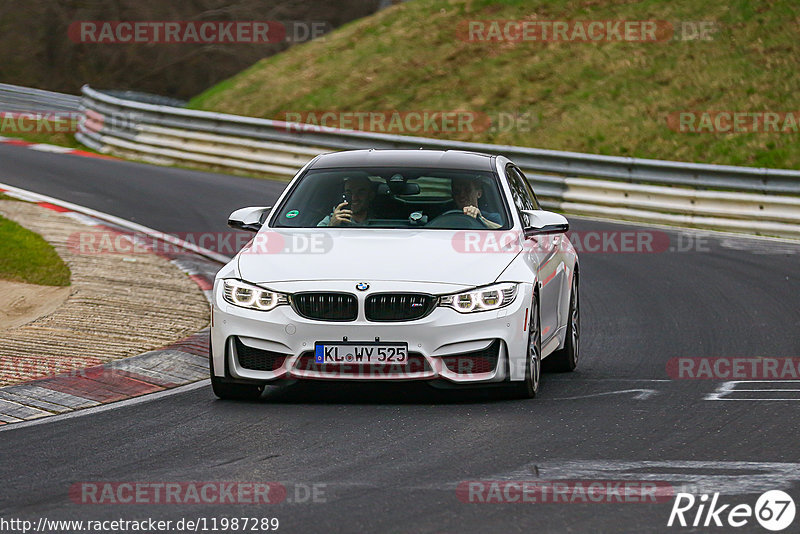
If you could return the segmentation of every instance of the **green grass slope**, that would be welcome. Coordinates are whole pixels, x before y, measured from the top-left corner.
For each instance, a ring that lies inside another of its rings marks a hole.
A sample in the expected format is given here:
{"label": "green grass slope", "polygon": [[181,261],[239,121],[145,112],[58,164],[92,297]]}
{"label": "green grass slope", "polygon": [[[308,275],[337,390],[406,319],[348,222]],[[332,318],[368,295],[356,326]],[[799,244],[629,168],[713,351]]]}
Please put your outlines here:
{"label": "green grass slope", "polygon": [[0,275],[0,279],[51,286],[70,286],[70,270],[58,255],[53,247],[39,235],[24,228],[13,221],[0,217]]}
{"label": "green grass slope", "polygon": [[[344,26],[323,39],[295,47],[260,62],[193,99],[191,107],[259,117],[280,118],[285,111],[468,110],[491,116],[521,114],[535,119],[511,128],[468,129],[448,132],[446,138],[605,154],[739,165],[800,168],[800,132],[688,133],[673,131],[666,122],[670,114],[683,111],[786,112],[800,110],[800,41],[796,38],[800,9],[796,0],[748,1],[647,0],[636,2],[602,0],[564,1],[413,0]],[[470,42],[458,36],[466,20],[614,20],[713,21],[717,29],[710,40],[671,40],[664,42]]]}

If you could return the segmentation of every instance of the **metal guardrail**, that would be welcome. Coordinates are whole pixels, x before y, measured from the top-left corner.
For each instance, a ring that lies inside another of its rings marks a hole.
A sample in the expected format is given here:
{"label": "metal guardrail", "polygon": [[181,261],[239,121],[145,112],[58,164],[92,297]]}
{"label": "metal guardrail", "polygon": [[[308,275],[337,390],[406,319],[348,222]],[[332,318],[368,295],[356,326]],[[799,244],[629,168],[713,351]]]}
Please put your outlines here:
{"label": "metal guardrail", "polygon": [[77,112],[80,107],[81,96],[67,94],[0,83],[0,111],[19,113],[26,112],[43,113],[66,112]]}
{"label": "metal guardrail", "polygon": [[269,175],[290,176],[318,153],[334,150],[365,148],[455,149],[505,155],[517,163],[525,172],[545,205],[571,212],[613,218],[750,232],[800,238],[800,171],[701,164],[596,155],[521,147],[473,143],[349,130],[343,130],[142,103],[118,98],[84,86],[81,108],[86,116],[79,125],[78,140],[95,150],[166,164],[195,164],[221,170]]}
{"label": "metal guardrail", "polygon": [[125,90],[103,90],[102,93],[121,99],[150,104],[184,108],[188,102],[184,100],[147,93],[139,91]]}

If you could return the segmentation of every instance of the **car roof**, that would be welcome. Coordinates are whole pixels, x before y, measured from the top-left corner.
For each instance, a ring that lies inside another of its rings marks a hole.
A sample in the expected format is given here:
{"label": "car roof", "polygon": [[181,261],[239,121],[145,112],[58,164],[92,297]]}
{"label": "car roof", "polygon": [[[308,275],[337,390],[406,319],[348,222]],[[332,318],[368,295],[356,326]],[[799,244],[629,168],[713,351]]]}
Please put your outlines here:
{"label": "car roof", "polygon": [[492,162],[493,156],[485,154],[453,150],[415,150],[411,149],[403,150],[388,150],[369,149],[365,150],[352,150],[319,155],[308,168],[313,169],[350,167],[390,167],[395,166],[416,167],[464,170],[493,170]]}

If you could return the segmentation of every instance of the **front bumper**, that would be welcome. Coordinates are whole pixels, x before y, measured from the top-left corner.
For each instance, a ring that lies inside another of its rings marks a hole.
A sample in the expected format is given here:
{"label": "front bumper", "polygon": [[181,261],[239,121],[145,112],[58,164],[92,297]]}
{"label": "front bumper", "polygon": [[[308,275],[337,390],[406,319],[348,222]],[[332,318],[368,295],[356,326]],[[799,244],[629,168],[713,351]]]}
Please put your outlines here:
{"label": "front bumper", "polygon": [[[325,290],[353,292],[358,299],[359,315],[355,321],[343,322],[319,321],[302,317],[286,304],[267,312],[245,309],[228,304],[222,297],[222,283],[216,280],[212,310],[211,345],[215,375],[229,379],[267,382],[283,379],[366,380],[390,380],[394,381],[442,379],[455,383],[492,383],[507,380],[521,380],[524,376],[527,339],[527,322],[532,292],[532,284],[520,284],[514,303],[498,310],[462,314],[452,309],[438,307],[422,319],[400,322],[370,322],[364,316],[364,300],[372,292],[407,291],[411,289],[408,283],[372,282],[370,292],[354,292],[355,281],[332,281],[325,283]],[[409,361],[408,365],[380,366],[313,364],[314,343],[341,341],[346,337],[348,341],[372,342],[376,341],[408,343]],[[452,286],[443,284],[438,288],[425,284],[425,293],[442,294],[452,291]],[[268,362],[253,366],[253,361]]]}

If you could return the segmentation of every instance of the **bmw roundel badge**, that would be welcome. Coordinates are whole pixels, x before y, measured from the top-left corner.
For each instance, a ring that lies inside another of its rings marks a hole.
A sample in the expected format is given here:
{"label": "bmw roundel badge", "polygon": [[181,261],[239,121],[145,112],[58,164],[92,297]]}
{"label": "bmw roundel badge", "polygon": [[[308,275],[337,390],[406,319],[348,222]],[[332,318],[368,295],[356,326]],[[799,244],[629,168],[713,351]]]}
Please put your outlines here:
{"label": "bmw roundel badge", "polygon": [[361,283],[356,284],[356,289],[360,291],[364,291],[368,290],[370,286],[368,283],[364,282],[359,282]]}

